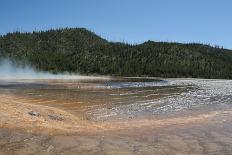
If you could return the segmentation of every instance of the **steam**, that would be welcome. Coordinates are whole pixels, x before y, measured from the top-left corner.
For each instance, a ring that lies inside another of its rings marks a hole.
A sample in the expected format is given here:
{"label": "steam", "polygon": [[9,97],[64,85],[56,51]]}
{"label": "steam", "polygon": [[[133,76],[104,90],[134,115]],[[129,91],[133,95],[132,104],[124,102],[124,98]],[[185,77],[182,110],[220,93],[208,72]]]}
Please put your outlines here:
{"label": "steam", "polygon": [[10,60],[8,59],[2,59],[4,60],[0,60],[0,79],[101,79],[106,78],[108,77],[103,77],[87,76],[83,76],[75,74],[53,74],[48,72],[38,71],[33,68],[29,66],[27,66],[17,65]]}

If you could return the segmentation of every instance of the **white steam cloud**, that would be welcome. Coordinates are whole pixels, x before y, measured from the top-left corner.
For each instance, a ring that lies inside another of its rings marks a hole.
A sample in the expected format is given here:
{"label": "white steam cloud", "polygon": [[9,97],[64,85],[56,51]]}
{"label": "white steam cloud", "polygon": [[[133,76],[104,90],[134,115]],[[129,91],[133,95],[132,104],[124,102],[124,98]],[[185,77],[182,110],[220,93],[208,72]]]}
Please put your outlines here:
{"label": "white steam cloud", "polygon": [[0,60],[0,79],[103,79],[107,78],[108,80],[108,77],[102,77],[88,76],[84,76],[73,74],[53,74],[48,72],[38,71],[37,71],[31,67],[27,66],[20,66],[16,65],[11,61],[8,59],[2,59],[4,60]]}

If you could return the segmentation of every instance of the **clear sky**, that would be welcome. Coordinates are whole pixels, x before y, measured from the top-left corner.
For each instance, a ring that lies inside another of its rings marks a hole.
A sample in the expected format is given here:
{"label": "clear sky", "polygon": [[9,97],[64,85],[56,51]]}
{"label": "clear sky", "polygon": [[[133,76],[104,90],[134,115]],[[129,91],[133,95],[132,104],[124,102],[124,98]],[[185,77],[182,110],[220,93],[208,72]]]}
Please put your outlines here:
{"label": "clear sky", "polygon": [[223,46],[232,49],[232,0],[0,0],[0,34],[6,34],[7,32],[18,31],[46,30],[51,28],[74,27],[84,27],[93,31],[105,38],[112,41],[124,41],[132,43],[140,43],[146,40],[165,41],[190,42],[211,43],[209,44]]}

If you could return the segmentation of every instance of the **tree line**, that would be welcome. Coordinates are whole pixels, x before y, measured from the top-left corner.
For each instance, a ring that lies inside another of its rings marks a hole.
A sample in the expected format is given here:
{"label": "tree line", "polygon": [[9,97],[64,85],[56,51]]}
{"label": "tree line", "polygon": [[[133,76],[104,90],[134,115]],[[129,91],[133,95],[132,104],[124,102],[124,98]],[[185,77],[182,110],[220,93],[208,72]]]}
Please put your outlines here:
{"label": "tree line", "polygon": [[232,79],[232,51],[218,46],[214,47],[208,45],[192,43],[188,44],[160,42],[148,41],[141,44],[134,45],[123,43],[110,42],[102,38],[94,33],[83,28],[66,28],[62,29],[58,29],[45,31],[26,33],[15,32],[0,36],[0,58],[8,57],[17,63],[34,66],[38,70],[49,71],[54,73],[65,72],[87,74],[118,75],[121,76],[144,76],[167,77],[183,77],[206,78],[221,78]]}

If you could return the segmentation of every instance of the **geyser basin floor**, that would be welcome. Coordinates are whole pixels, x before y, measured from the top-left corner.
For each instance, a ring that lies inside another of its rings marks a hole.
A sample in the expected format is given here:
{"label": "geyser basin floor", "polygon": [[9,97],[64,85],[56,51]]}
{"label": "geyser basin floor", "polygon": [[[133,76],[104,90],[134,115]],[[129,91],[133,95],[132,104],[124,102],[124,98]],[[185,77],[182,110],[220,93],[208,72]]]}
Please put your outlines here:
{"label": "geyser basin floor", "polygon": [[18,80],[10,81],[4,80],[0,82],[0,123],[1,127],[0,134],[0,154],[93,154],[230,154],[232,150],[232,138],[231,134],[232,128],[232,94],[232,81],[226,80],[175,79],[167,79],[163,81],[148,79],[137,79],[113,78],[115,79],[81,80]]}

